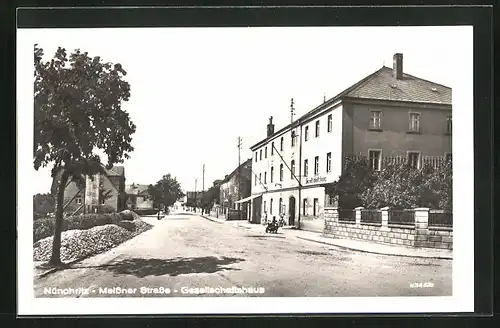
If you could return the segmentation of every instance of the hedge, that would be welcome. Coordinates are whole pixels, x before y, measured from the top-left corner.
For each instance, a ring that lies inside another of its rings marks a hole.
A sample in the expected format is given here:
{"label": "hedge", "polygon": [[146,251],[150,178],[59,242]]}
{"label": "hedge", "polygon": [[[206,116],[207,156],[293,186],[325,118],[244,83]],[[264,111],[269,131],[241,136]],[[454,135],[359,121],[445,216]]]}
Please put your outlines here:
{"label": "hedge", "polygon": [[158,213],[158,210],[156,209],[135,209],[134,212],[140,216],[149,215],[154,215]]}
{"label": "hedge", "polygon": [[[68,217],[63,219],[62,231],[71,230],[87,230],[96,226],[100,226],[108,224],[115,224],[120,221],[130,219],[124,215],[116,213],[104,214],[96,214],[86,214]],[[35,242],[39,240],[53,235],[55,226],[55,218],[42,218],[44,219],[39,219],[33,222],[33,241]]]}

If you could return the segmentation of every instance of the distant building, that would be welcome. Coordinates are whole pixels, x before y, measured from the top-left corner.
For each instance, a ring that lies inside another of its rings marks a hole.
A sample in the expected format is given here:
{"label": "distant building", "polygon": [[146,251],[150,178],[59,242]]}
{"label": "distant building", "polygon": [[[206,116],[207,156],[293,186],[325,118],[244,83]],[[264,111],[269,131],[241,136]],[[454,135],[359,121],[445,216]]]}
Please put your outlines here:
{"label": "distant building", "polygon": [[[105,174],[95,174],[92,178],[86,175],[84,186],[79,187],[75,182],[69,181],[66,186],[64,193],[64,212],[71,215],[87,213],[94,213],[100,211],[123,211],[126,207],[125,178],[124,166],[116,166],[108,170],[105,168]],[[57,188],[62,174],[58,174],[53,180],[51,191],[55,196]]]}
{"label": "distant building", "polygon": [[126,205],[127,203],[127,208],[132,210],[137,209],[143,210],[144,209],[153,209],[154,207],[153,203],[153,199],[148,190],[148,185],[141,184],[137,184],[133,183],[133,184],[127,186],[126,188],[127,200]]}
{"label": "distant building", "polygon": [[224,215],[228,215],[229,210],[243,211],[242,218],[247,219],[248,210],[247,206],[236,202],[249,196],[250,196],[251,190],[252,160],[251,157],[243,163],[220,182],[220,201],[223,212]]}
{"label": "distant building", "polygon": [[271,117],[266,138],[251,147],[253,154],[252,196],[248,199],[252,205],[252,220],[258,223],[265,212],[270,217],[283,213],[289,225],[297,225],[300,219],[300,227],[306,230],[324,231],[323,207],[333,202],[325,194],[325,186],[338,180],[343,170],[344,159],[349,156],[362,156],[367,158],[374,170],[380,170],[383,163],[382,159],[388,157],[402,158],[417,169],[425,162],[440,159],[451,159],[452,143],[452,92],[451,88],[403,73],[403,54],[395,54],[393,68],[383,67],[337,95],[321,104],[292,123],[275,132]]}

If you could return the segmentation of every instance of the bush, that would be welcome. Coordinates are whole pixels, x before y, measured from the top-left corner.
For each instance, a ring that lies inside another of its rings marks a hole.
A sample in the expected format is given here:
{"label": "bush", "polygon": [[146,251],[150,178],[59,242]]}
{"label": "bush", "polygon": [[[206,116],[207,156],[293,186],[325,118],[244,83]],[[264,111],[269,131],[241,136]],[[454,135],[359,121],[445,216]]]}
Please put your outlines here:
{"label": "bush", "polygon": [[99,213],[105,213],[103,214],[114,213],[115,211],[115,210],[112,206],[108,205],[99,205],[98,210]]}
{"label": "bush", "polygon": [[365,158],[347,158],[343,173],[338,181],[326,187],[327,194],[334,196],[339,196],[339,208],[351,209],[360,206],[371,208],[381,208],[387,206],[397,209],[420,207],[436,208],[452,211],[452,168],[450,163],[435,168],[425,165],[420,169],[414,169],[403,163],[385,163],[381,171],[375,172],[371,170]]}
{"label": "bush", "polygon": [[[87,214],[67,217],[63,219],[62,231],[71,230],[85,230],[90,229],[96,226],[100,226],[110,224],[115,224],[122,220],[121,216],[115,212],[110,214]],[[33,234],[34,243],[35,241],[54,235],[55,218],[45,218],[34,221]]]}
{"label": "bush", "polygon": [[141,216],[148,215],[152,215],[157,214],[158,210],[156,209],[134,209],[136,210],[132,210],[138,215]]}
{"label": "bush", "polygon": [[129,231],[133,231],[135,230],[135,226],[134,222],[130,221],[123,220],[118,222],[115,224]]}
{"label": "bush", "polygon": [[131,221],[137,218],[139,218],[139,216],[135,213],[129,210],[125,210],[119,213],[121,220],[126,220]]}

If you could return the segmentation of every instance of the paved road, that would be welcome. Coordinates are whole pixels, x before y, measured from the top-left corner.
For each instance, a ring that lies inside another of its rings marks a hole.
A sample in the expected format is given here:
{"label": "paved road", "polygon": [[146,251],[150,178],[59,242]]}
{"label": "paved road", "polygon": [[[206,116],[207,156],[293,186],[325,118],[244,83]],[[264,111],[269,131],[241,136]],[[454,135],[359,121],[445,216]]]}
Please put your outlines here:
{"label": "paved road", "polygon": [[[177,296],[201,296],[196,292],[204,292],[203,288],[213,288],[217,292],[222,290],[227,294],[203,294],[211,297],[234,295],[243,296],[236,287],[254,288],[260,293],[245,296],[381,296],[452,295],[452,261],[377,255],[346,250],[299,239],[282,232],[276,235],[271,235],[258,231],[210,221],[196,215],[170,215],[159,221],[149,217],[145,219],[156,224],[154,228],[107,252],[81,262],[68,269],[35,280],[35,296],[40,297],[52,297],[44,288],[84,288],[58,297]],[[427,284],[420,287],[414,283]]]}

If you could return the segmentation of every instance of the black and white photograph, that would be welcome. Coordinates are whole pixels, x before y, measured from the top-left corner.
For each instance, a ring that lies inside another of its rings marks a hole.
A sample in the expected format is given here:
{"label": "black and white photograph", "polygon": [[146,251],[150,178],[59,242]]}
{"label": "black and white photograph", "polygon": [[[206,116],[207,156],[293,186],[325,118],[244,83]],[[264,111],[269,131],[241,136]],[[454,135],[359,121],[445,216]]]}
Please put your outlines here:
{"label": "black and white photograph", "polygon": [[358,27],[241,27],[21,29],[17,32],[18,117],[23,117],[18,132],[19,197],[18,219],[19,311],[26,314],[191,313],[265,313],[452,312],[473,310],[474,212],[470,194],[473,186],[473,83],[472,26]]}

